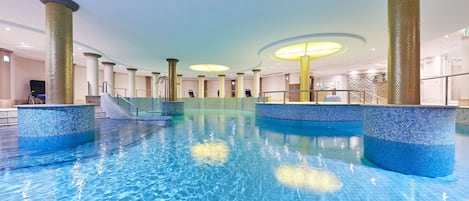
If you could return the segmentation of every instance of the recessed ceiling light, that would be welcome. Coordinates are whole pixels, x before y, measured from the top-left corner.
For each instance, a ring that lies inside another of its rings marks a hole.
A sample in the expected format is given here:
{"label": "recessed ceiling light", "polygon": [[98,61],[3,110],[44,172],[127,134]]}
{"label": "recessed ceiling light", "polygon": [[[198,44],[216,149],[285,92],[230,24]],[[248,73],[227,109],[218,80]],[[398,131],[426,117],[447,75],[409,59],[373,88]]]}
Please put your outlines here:
{"label": "recessed ceiling light", "polygon": [[9,63],[10,61],[10,56],[8,55],[3,55],[3,61]]}
{"label": "recessed ceiling light", "polygon": [[9,27],[5,27],[6,32],[7,31],[10,31],[12,29]]}
{"label": "recessed ceiling light", "polygon": [[351,75],[356,75],[360,73],[357,71],[352,71],[348,73]]}
{"label": "recessed ceiling light", "polygon": [[375,48],[371,48],[371,52],[372,50],[373,52],[377,50]]}
{"label": "recessed ceiling light", "polygon": [[278,50],[274,53],[275,57],[282,59],[291,60],[298,60],[302,56],[309,56],[312,58],[317,58],[327,56],[336,53],[342,49],[342,45],[338,43],[334,42],[310,42],[306,43],[302,43],[289,46],[282,48]]}
{"label": "recessed ceiling light", "polygon": [[220,72],[229,70],[229,67],[227,66],[215,64],[198,64],[196,65],[191,65],[190,68],[191,69],[195,71],[208,72]]}
{"label": "recessed ceiling light", "polygon": [[450,36],[446,35],[445,34],[444,38],[448,38]]}

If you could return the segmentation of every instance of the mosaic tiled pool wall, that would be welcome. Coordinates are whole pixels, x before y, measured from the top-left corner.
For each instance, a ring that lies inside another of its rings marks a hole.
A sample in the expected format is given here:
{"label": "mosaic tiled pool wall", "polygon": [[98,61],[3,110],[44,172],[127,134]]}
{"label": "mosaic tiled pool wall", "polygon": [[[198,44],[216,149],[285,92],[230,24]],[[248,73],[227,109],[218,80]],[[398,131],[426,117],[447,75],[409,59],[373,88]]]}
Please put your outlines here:
{"label": "mosaic tiled pool wall", "polygon": [[162,115],[169,116],[183,115],[184,113],[184,102],[162,102]]}
{"label": "mosaic tiled pool wall", "polygon": [[[228,109],[248,111],[254,111],[255,107],[255,103],[257,102],[258,98],[202,98],[182,98],[177,100],[184,102],[184,108],[189,109],[224,109]],[[129,98],[130,101],[138,106],[140,111],[161,111],[161,104],[165,100],[161,98]],[[132,108],[128,106],[130,105],[120,100],[119,105],[123,108],[129,110],[132,112],[134,112]]]}
{"label": "mosaic tiled pool wall", "polygon": [[456,114],[456,123],[458,124],[469,125],[469,108],[458,108]]}
{"label": "mosaic tiled pool wall", "polygon": [[279,119],[297,120],[316,121],[363,121],[363,108],[359,105],[309,105],[295,104],[297,105],[289,104],[261,104],[257,103],[255,107],[256,107],[256,115],[261,117],[265,117]]}
{"label": "mosaic tiled pool wall", "polygon": [[435,177],[447,176],[451,174],[454,168],[455,128],[455,122],[456,108],[452,107],[398,106],[363,106],[364,148],[364,155],[366,159],[385,169],[403,173],[422,176]]}
{"label": "mosaic tiled pool wall", "polygon": [[94,112],[94,105],[22,105],[18,107],[18,141],[20,148],[27,149],[31,149],[52,150],[77,146],[77,145],[94,140],[94,135],[95,131],[94,126],[95,121]]}

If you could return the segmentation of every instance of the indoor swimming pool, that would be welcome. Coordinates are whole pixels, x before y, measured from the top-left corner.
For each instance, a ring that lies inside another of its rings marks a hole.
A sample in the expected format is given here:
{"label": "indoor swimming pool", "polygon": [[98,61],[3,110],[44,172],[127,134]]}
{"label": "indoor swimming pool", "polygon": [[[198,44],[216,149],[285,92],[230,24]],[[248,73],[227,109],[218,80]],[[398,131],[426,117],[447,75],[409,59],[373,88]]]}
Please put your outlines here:
{"label": "indoor swimming pool", "polygon": [[276,120],[256,117],[255,113],[231,110],[186,110],[184,116],[174,117],[170,126],[161,127],[145,121],[96,119],[95,141],[70,149],[42,151],[25,149],[18,145],[16,126],[0,127],[0,200],[213,200],[347,200],[469,200],[469,134],[468,129],[458,127],[456,137],[456,158],[455,171],[451,176],[440,178],[431,178],[407,175],[380,169],[363,159],[362,122],[315,122]]}

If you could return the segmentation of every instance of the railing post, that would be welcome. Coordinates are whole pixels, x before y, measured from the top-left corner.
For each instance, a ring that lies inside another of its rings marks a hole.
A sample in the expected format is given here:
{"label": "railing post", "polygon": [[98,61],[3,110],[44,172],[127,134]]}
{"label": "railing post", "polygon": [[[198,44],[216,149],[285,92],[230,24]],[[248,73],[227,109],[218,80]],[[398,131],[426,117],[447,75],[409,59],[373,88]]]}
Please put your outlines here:
{"label": "railing post", "polygon": [[447,75],[445,78],[445,104],[447,107],[448,103],[448,81],[449,77]]}
{"label": "railing post", "polygon": [[316,91],[316,99],[315,97],[316,101],[316,104],[318,104],[319,97],[318,93],[319,95],[319,91],[316,90],[315,93]]}
{"label": "railing post", "polygon": [[283,104],[287,103],[286,102],[286,91],[283,91]]}
{"label": "railing post", "polygon": [[263,103],[265,103],[266,102],[265,93],[264,91],[263,93]]}
{"label": "railing post", "polygon": [[351,102],[350,97],[350,90],[346,91],[348,92],[347,95],[347,103],[350,104],[350,100]]}
{"label": "railing post", "polygon": [[363,104],[366,104],[366,93],[367,92],[363,91]]}

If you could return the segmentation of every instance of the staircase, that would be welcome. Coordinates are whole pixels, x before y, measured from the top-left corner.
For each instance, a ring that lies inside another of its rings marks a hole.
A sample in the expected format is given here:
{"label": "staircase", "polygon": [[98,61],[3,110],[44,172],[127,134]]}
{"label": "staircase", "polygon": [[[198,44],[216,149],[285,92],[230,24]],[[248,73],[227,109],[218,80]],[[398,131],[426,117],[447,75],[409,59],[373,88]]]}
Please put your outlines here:
{"label": "staircase", "polygon": [[18,117],[17,113],[17,109],[15,108],[1,108],[0,111],[0,126],[3,126],[16,125],[18,121],[17,118]]}
{"label": "staircase", "polygon": [[109,115],[108,117],[106,113],[103,109],[103,108],[97,105],[95,107],[95,117],[96,119],[109,118]]}

